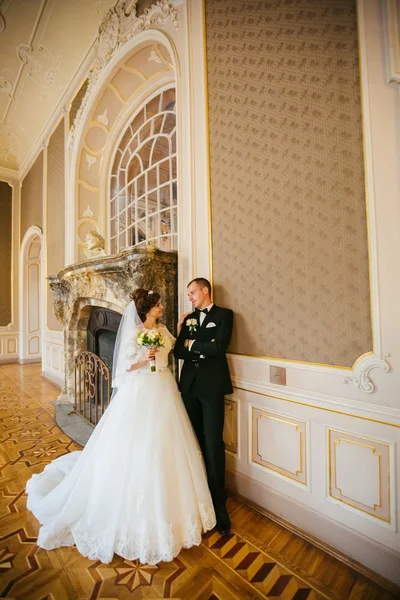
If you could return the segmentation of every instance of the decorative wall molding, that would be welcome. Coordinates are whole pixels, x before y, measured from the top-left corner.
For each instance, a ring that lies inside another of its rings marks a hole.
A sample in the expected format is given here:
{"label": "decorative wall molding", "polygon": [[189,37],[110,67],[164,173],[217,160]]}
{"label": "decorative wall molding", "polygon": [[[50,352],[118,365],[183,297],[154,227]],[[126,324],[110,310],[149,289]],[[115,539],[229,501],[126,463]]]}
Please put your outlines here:
{"label": "decorative wall molding", "polygon": [[374,404],[333,395],[323,394],[309,390],[304,391],[290,387],[256,382],[254,380],[233,376],[232,380],[235,391],[239,390],[264,396],[278,399],[284,401],[296,403],[320,410],[324,410],[338,413],[355,418],[366,419],[392,425],[400,428],[400,409]]}
{"label": "decorative wall molding", "polygon": [[[341,503],[347,509],[358,512],[365,518],[379,519],[386,526],[394,531],[396,530],[395,517],[395,501],[393,457],[393,443],[389,444],[383,441],[327,427],[328,472],[327,485],[327,492],[330,500]],[[360,476],[354,479],[354,473],[356,469]]]}
{"label": "decorative wall molding", "polygon": [[269,472],[273,475],[284,478],[289,481],[309,488],[309,462],[308,457],[309,435],[308,431],[309,425],[308,420],[293,418],[284,413],[269,410],[249,403],[250,460],[251,464]]}
{"label": "decorative wall molding", "polygon": [[[43,232],[38,226],[31,226],[25,234],[21,245],[19,267],[19,321],[20,325],[19,348],[19,358],[23,360],[32,358],[32,353],[29,352],[29,340],[32,335],[38,336],[40,340],[42,333],[42,325],[44,322],[43,305],[43,282],[42,280],[44,271],[43,242]],[[31,302],[35,304],[31,296],[31,283],[30,266],[34,266],[37,271],[37,275],[35,281],[35,289],[37,293],[37,306],[31,306]],[[36,237],[38,238],[39,255],[34,258],[30,258],[29,251],[31,244]],[[31,308],[35,308],[36,313],[36,326],[33,330],[30,325],[31,312]],[[34,358],[40,359],[41,354],[40,341],[38,351],[34,353]]]}
{"label": "decorative wall molding", "polygon": [[60,331],[51,330],[46,327],[43,337],[44,337],[42,363],[42,372],[43,376],[62,388],[64,387],[64,333]]}
{"label": "decorative wall molding", "polygon": [[363,360],[355,367],[354,372],[356,374],[344,378],[344,383],[352,383],[361,391],[369,394],[375,392],[375,385],[369,375],[372,370],[378,368],[385,373],[389,372],[391,367],[389,363],[386,359],[391,356],[388,352],[379,360],[373,355]]}
{"label": "decorative wall molding", "polygon": [[92,91],[102,72],[119,48],[135,35],[149,29],[163,26],[170,17],[176,29],[179,32],[179,27],[177,11],[168,0],[160,0],[145,11],[143,15],[138,17],[136,11],[136,3],[129,0],[118,0],[117,4],[108,12],[99,29],[99,33],[95,46],[95,57],[94,64],[89,76],[87,89],[71,129],[70,137],[72,141],[78,128],[87,104],[92,95]]}
{"label": "decorative wall molding", "polygon": [[3,332],[0,332],[0,364],[13,363],[17,361],[18,355],[18,342],[19,336],[18,332],[13,332],[12,334]]}
{"label": "decorative wall molding", "polygon": [[225,398],[225,415],[224,434],[225,450],[235,456],[239,457],[239,399],[232,397]]}

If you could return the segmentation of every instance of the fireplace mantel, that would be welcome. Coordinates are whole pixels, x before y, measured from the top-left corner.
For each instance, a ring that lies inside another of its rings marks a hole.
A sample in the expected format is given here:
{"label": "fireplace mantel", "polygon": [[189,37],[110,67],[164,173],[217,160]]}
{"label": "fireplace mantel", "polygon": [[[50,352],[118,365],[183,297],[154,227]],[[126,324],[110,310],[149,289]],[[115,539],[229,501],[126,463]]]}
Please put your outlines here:
{"label": "fireplace mantel", "polygon": [[165,305],[164,322],[173,333],[176,327],[177,305],[177,255],[175,251],[163,251],[150,246],[130,247],[117,255],[103,256],[70,266],[61,271],[57,276],[48,278],[54,299],[54,312],[64,331],[65,387],[58,402],[74,403],[74,378],[75,358],[82,350],[86,350],[86,331],[89,318],[94,307],[103,307],[122,313],[130,300],[129,294],[139,287],[156,290],[161,296]]}

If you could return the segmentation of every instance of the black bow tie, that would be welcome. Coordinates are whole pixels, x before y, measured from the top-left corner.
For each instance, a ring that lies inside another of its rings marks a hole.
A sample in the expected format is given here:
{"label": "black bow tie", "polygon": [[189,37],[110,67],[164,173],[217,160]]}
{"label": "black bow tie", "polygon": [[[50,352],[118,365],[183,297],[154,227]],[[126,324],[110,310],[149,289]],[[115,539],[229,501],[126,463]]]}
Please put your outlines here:
{"label": "black bow tie", "polygon": [[203,313],[207,314],[208,312],[208,308],[200,309],[196,308],[195,311],[198,313]]}

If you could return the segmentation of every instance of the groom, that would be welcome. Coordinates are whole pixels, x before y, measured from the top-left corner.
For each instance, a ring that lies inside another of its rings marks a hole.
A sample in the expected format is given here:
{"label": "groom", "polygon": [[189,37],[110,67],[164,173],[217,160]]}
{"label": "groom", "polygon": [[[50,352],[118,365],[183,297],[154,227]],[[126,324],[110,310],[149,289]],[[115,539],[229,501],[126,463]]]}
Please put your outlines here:
{"label": "groom", "polygon": [[194,312],[182,316],[180,323],[182,327],[177,339],[174,352],[175,358],[184,360],[184,362],[179,384],[184,403],[197,437],[204,457],[210,490],[216,514],[218,531],[223,535],[228,534],[230,530],[230,520],[226,508],[226,499],[224,487],[225,465],[225,451],[223,439],[224,415],[224,395],[233,392],[226,356],[227,348],[232,334],[233,312],[229,309],[218,307],[211,302],[211,285],[205,278],[196,278],[187,285],[188,297],[194,308]]}

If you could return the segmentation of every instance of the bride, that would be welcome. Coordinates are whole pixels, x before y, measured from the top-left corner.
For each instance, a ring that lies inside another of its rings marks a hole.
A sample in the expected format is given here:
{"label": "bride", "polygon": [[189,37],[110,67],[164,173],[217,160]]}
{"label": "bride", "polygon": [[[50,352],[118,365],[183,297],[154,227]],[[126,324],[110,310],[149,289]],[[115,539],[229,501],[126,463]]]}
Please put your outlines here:
{"label": "bride", "polygon": [[[202,456],[174,378],[168,367],[168,357],[175,340],[166,327],[158,322],[164,312],[159,293],[138,288],[131,296],[133,301],[129,304],[119,327],[114,353],[113,376],[113,398],[83,451],[75,452],[57,458],[38,475],[33,475],[27,484],[27,505],[41,524],[37,545],[48,550],[74,544],[82,555],[106,563],[112,562],[114,552],[124,558],[150,564],[171,561],[182,549],[201,544],[201,532],[215,527],[215,515],[206,477]],[[156,351],[138,347],[137,336],[143,330],[161,332],[165,345]],[[156,362],[156,373],[150,370],[150,360]]]}

